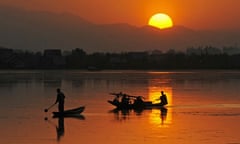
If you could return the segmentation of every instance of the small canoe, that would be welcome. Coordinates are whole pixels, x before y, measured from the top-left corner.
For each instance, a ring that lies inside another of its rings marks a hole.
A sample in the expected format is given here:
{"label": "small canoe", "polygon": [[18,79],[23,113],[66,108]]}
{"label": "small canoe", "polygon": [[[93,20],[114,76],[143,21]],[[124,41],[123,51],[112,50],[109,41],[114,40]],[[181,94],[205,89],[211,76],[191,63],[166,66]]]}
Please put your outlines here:
{"label": "small canoe", "polygon": [[80,114],[84,111],[85,107],[84,106],[80,106],[80,107],[72,109],[66,110],[62,113],[60,112],[52,112],[55,117],[60,116],[67,116]]}

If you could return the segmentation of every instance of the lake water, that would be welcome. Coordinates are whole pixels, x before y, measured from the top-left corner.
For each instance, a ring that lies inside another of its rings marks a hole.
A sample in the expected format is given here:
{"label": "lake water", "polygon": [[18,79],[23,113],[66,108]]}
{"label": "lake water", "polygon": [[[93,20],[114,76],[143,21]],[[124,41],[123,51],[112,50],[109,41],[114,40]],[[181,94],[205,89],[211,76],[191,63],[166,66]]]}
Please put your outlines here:
{"label": "lake water", "polygon": [[[97,72],[79,71],[0,71],[0,137],[0,144],[53,144],[57,143],[66,144],[76,144],[80,143],[97,144],[157,144],[161,143],[176,144],[201,144],[205,143],[228,144],[240,144],[240,131],[239,127],[240,117],[240,71],[136,71],[101,71]],[[121,92],[133,95],[139,95],[144,96],[146,100],[154,100],[158,98],[162,89],[167,95],[169,104],[164,112],[159,109],[154,109],[144,110],[140,112],[132,111],[113,111],[114,107],[106,102],[114,97],[108,93],[115,92]],[[48,111],[46,114],[43,110],[55,102],[56,94],[56,88],[61,88],[66,96],[65,108],[73,108],[82,105],[87,106],[81,118],[66,118],[62,119],[52,118],[51,112],[57,110],[57,105]]]}

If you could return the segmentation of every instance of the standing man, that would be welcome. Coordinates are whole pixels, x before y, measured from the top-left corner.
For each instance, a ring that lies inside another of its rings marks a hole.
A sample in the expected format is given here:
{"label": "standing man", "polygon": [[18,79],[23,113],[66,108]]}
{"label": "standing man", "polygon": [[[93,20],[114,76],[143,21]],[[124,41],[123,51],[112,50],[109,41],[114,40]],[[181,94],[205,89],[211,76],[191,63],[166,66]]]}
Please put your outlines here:
{"label": "standing man", "polygon": [[58,109],[60,113],[63,113],[64,111],[64,102],[65,96],[58,87],[57,92],[57,98],[55,104],[58,103]]}

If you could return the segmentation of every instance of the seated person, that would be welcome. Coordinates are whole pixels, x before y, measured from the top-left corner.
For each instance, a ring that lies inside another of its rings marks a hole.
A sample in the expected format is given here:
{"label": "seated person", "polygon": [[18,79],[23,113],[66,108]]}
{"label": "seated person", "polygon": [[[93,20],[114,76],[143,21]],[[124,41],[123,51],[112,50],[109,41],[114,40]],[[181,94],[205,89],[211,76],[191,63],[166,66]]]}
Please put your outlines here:
{"label": "seated person", "polygon": [[160,102],[161,100],[160,104],[163,105],[163,106],[168,104],[167,96],[165,95],[163,91],[161,91]]}

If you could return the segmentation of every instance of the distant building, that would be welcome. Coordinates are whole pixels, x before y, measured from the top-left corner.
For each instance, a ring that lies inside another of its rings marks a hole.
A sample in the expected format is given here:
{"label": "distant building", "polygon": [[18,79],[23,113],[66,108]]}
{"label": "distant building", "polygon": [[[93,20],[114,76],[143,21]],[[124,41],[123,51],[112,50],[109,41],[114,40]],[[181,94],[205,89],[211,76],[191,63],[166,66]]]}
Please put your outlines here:
{"label": "distant building", "polygon": [[45,51],[44,49],[43,60],[43,67],[46,68],[64,68],[64,67],[66,63],[65,58],[63,57],[60,49],[46,49]]}
{"label": "distant building", "polygon": [[198,48],[189,48],[186,50],[186,54],[189,55],[218,55],[222,54],[222,53],[221,49],[215,48],[216,47],[207,46],[209,47],[201,48],[202,47]]}
{"label": "distant building", "polygon": [[223,48],[223,53],[230,55],[233,55],[240,54],[240,48],[234,47],[227,47]]}
{"label": "distant building", "polygon": [[164,56],[163,52],[159,50],[155,50],[151,52],[148,59],[149,59],[150,62],[155,62],[153,63],[157,62],[160,62],[161,61],[163,56]]}
{"label": "distant building", "polygon": [[0,48],[0,62],[1,66],[0,67],[3,68],[24,68],[25,66],[25,65],[22,59],[17,55],[16,55],[12,49],[4,48]]}
{"label": "distant building", "polygon": [[142,60],[147,58],[148,56],[148,52],[129,52],[128,55],[131,59],[136,60]]}
{"label": "distant building", "polygon": [[204,52],[202,48],[189,48],[186,50],[186,54],[189,55],[202,55]]}
{"label": "distant building", "polygon": [[127,63],[127,62],[126,58],[119,55],[112,55],[111,57],[110,55],[109,62],[112,64],[122,64]]}
{"label": "distant building", "polygon": [[218,55],[222,54],[222,53],[221,49],[220,49],[213,47],[206,47],[204,50],[207,55]]}
{"label": "distant building", "polygon": [[162,51],[158,50],[153,50],[152,52],[151,50],[151,55],[162,55],[164,53]]}
{"label": "distant building", "polygon": [[62,56],[61,51],[60,49],[48,49],[44,50],[44,56],[47,57],[61,57]]}

